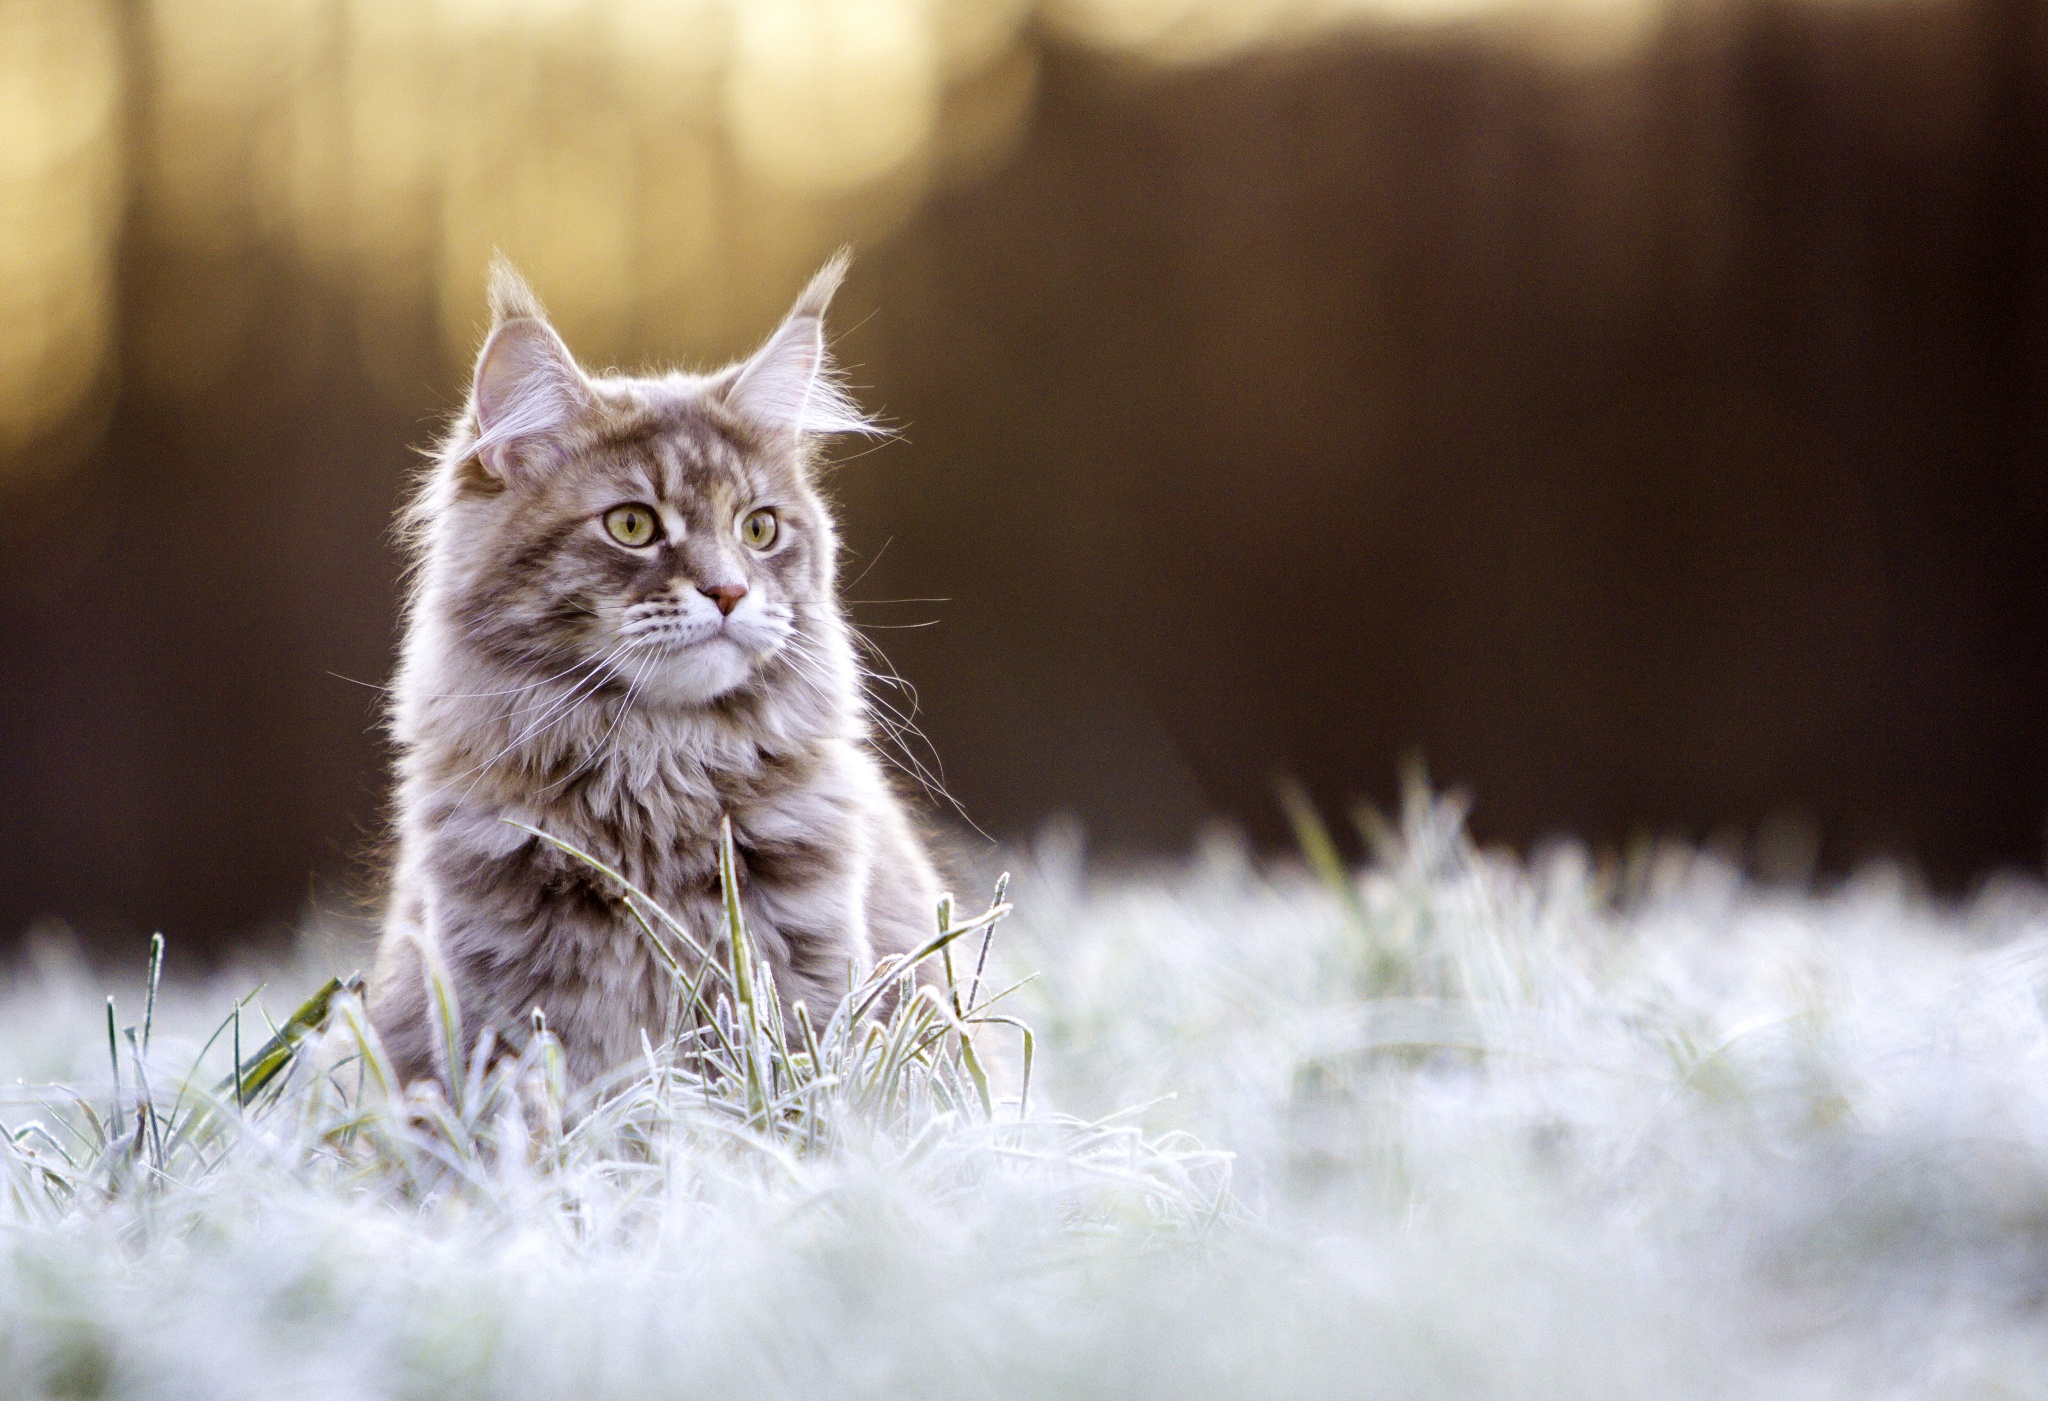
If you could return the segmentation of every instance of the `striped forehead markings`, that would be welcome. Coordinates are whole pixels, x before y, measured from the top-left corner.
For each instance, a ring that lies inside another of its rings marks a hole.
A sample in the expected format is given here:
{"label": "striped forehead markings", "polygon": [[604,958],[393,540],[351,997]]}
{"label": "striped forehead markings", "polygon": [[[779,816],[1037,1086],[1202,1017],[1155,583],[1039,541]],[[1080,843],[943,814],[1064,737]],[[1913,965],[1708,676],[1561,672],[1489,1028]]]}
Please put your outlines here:
{"label": "striped forehead markings", "polygon": [[679,500],[708,503],[716,513],[733,507],[732,496],[753,490],[745,460],[722,444],[692,445],[696,450],[664,461],[664,481],[668,494]]}
{"label": "striped forehead markings", "polygon": [[[718,419],[695,404],[672,404],[644,409],[603,435],[597,448],[646,483],[657,502],[672,503],[689,515],[692,506],[709,505],[713,515],[729,512],[771,493],[770,476],[744,443],[737,441]],[[663,520],[674,530],[674,523],[664,511]]]}

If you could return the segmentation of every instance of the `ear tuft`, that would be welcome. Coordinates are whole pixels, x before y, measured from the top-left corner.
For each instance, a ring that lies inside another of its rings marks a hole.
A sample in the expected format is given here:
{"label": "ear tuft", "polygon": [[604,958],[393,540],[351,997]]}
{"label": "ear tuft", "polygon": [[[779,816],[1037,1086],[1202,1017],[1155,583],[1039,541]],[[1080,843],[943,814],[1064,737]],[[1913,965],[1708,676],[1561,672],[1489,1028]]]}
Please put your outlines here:
{"label": "ear tuft", "polygon": [[725,393],[725,401],[735,412],[768,430],[793,436],[847,432],[878,435],[884,431],[861,409],[838,378],[824,341],[824,316],[850,262],[850,252],[842,248],[815,274],[775,333],[743,366]]}
{"label": "ear tuft", "polygon": [[852,249],[843,245],[818,270],[797,299],[787,317],[810,316],[822,322],[830,304],[844,280],[852,259]]}
{"label": "ear tuft", "polygon": [[515,458],[514,447],[547,439],[562,432],[591,401],[588,386],[565,344],[544,318],[538,298],[501,255],[493,260],[490,276],[490,301],[495,325],[479,355],[471,396],[478,431],[474,451],[488,469],[500,477],[508,475]]}
{"label": "ear tuft", "polygon": [[488,272],[488,300],[494,328],[511,320],[523,318],[547,322],[545,310],[530,286],[502,251],[493,253]]}

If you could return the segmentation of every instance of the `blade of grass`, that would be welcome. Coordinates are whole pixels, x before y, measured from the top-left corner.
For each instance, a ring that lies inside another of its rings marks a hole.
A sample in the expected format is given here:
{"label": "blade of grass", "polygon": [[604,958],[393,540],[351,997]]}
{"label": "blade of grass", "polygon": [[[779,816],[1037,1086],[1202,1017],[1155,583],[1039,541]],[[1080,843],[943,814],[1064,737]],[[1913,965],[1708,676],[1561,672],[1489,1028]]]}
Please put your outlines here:
{"label": "blade of grass", "polygon": [[116,1027],[115,998],[108,996],[106,1006],[106,1018],[108,1049],[112,1076],[112,1111],[109,1119],[107,1131],[110,1135],[122,1116],[122,1091]]}
{"label": "blade of grass", "polygon": [[152,935],[149,966],[146,1004],[141,1039],[141,1052],[146,1054],[150,1044],[154,1013],[160,981],[165,947],[165,937],[160,931]]}

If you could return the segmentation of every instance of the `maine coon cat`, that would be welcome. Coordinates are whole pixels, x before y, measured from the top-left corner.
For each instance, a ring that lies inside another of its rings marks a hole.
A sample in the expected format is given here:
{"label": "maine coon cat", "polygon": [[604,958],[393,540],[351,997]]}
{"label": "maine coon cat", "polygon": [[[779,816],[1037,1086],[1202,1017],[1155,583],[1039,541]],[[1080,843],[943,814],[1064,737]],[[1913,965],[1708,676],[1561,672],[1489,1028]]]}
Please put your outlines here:
{"label": "maine coon cat", "polygon": [[723,949],[717,846],[721,816],[731,817],[746,917],[783,998],[826,1013],[878,956],[906,950],[932,933],[938,889],[932,863],[870,745],[851,635],[836,596],[837,534],[815,478],[817,442],[828,433],[874,431],[832,374],[822,320],[844,271],[844,254],[821,269],[758,353],[717,373],[631,377],[582,371],[525,284],[501,261],[490,278],[491,331],[479,355],[468,405],[443,441],[404,522],[415,565],[389,721],[398,748],[395,873],[371,1001],[372,1021],[403,1080],[440,1075],[423,984],[423,949],[448,973],[470,1040],[489,1025],[504,1046],[523,1045],[539,1007],[578,1081],[588,1083],[662,1034],[670,984],[609,879],[506,820],[541,830],[612,865],[715,949]]}

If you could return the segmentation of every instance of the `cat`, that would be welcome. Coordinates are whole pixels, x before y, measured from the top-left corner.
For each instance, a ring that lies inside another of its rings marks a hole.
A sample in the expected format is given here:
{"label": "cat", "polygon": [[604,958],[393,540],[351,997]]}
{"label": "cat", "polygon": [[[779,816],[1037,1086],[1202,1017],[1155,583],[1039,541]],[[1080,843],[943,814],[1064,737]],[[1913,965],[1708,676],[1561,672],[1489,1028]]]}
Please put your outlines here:
{"label": "cat", "polygon": [[816,479],[821,438],[878,431],[841,386],[824,346],[823,318],[847,266],[844,252],[823,266],[757,353],[714,374],[594,375],[581,370],[524,280],[500,258],[489,276],[492,328],[478,356],[468,403],[440,445],[401,523],[414,562],[388,722],[397,751],[395,868],[370,1000],[370,1018],[402,1083],[443,1076],[423,973],[432,959],[455,990],[467,1040],[489,1026],[505,1048],[524,1043],[538,1007],[575,1083],[590,1084],[661,1036],[672,984],[609,878],[511,822],[537,829],[612,866],[692,931],[701,948],[724,950],[717,834],[729,815],[746,918],[786,1009],[802,999],[821,1020],[879,957],[906,952],[934,932],[939,881],[924,839],[872,746],[851,631],[837,599],[837,531]]}

